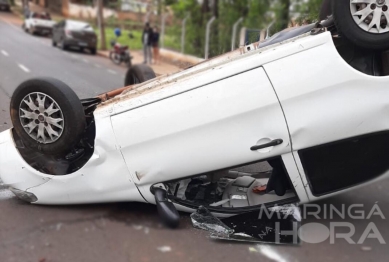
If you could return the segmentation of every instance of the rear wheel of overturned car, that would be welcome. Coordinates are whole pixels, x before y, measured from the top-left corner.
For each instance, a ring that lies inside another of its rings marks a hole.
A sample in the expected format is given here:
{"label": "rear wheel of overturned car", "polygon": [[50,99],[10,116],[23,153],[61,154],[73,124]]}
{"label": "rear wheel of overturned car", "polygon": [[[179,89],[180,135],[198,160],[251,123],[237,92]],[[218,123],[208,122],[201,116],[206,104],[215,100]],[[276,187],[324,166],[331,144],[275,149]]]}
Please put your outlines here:
{"label": "rear wheel of overturned car", "polygon": [[155,73],[152,68],[146,65],[142,64],[138,64],[130,67],[127,72],[125,78],[125,86],[133,85],[147,81],[156,77]]}
{"label": "rear wheel of overturned car", "polygon": [[341,35],[357,46],[368,49],[373,49],[380,50],[389,48],[389,1],[385,0],[366,0],[362,1],[348,0],[332,0],[332,10],[335,23],[337,28]]}
{"label": "rear wheel of overturned car", "polygon": [[11,118],[15,131],[22,139],[25,146],[32,148],[45,154],[59,154],[66,153],[78,143],[85,129],[85,119],[83,107],[79,99],[72,89],[64,83],[58,80],[50,78],[40,78],[26,81],[19,86],[15,91],[11,100]]}

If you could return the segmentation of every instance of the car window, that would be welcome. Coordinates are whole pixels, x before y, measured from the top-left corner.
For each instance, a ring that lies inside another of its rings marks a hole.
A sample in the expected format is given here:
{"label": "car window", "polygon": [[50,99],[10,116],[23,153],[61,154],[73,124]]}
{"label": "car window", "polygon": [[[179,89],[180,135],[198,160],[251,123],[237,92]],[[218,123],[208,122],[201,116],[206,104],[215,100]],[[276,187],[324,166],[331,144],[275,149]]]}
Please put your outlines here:
{"label": "car window", "polygon": [[32,18],[46,20],[51,20],[51,18],[49,14],[47,13],[33,13],[31,16]]}
{"label": "car window", "polygon": [[93,29],[88,23],[76,21],[70,20],[68,20],[67,23],[67,28],[70,30],[82,30],[93,31]]}

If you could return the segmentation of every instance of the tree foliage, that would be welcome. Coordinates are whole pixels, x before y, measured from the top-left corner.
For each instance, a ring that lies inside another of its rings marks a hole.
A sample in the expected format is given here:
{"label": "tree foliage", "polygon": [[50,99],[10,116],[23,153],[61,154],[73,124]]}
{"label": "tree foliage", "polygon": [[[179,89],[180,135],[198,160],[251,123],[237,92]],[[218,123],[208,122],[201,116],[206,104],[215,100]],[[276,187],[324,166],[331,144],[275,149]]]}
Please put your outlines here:
{"label": "tree foliage", "polygon": [[[271,22],[276,21],[272,31],[279,31],[289,26],[292,18],[291,11],[300,14],[297,19],[300,21],[313,21],[317,20],[322,0],[220,0],[163,0],[165,5],[173,10],[177,25],[188,15],[190,15],[186,29],[186,44],[185,48],[186,52],[199,56],[204,56],[205,36],[206,25],[208,20],[213,16],[217,18],[212,26],[210,42],[210,56],[216,56],[230,50],[231,44],[232,29],[234,24],[240,17],[245,18],[241,26],[252,29],[266,29]],[[180,35],[181,30],[180,26],[176,26],[176,34]]]}

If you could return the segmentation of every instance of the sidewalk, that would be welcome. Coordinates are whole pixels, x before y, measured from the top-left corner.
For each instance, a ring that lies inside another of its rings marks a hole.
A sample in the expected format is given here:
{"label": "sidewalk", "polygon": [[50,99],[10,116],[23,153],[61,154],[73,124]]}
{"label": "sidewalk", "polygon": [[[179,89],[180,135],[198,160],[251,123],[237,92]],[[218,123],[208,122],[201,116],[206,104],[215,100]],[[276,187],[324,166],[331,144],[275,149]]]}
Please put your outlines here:
{"label": "sidewalk", "polygon": [[[150,65],[156,74],[157,75],[163,75],[170,74],[181,71],[182,69],[174,65],[169,64],[162,61],[158,64],[154,64]],[[139,64],[143,63],[143,55],[142,51],[136,50],[132,51],[130,51],[132,56],[133,56],[132,63],[133,64]],[[105,51],[99,50],[97,51],[98,55],[105,57],[109,60],[109,51]]]}

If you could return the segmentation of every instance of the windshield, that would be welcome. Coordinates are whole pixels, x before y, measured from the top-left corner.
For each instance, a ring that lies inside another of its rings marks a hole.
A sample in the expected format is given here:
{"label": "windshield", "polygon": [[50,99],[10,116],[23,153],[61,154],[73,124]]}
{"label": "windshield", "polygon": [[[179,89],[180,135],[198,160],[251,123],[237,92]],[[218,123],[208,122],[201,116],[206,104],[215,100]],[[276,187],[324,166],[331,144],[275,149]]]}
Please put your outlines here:
{"label": "windshield", "polygon": [[32,16],[32,18],[36,19],[47,20],[51,20],[50,14],[46,13],[33,13]]}
{"label": "windshield", "polygon": [[69,20],[68,19],[67,24],[68,29],[73,30],[82,30],[93,31],[93,29],[88,23],[71,20]]}

